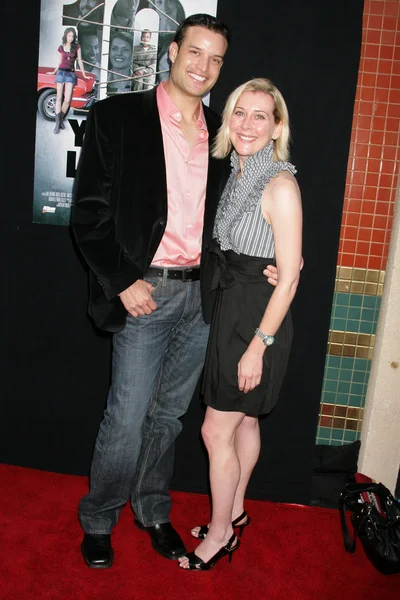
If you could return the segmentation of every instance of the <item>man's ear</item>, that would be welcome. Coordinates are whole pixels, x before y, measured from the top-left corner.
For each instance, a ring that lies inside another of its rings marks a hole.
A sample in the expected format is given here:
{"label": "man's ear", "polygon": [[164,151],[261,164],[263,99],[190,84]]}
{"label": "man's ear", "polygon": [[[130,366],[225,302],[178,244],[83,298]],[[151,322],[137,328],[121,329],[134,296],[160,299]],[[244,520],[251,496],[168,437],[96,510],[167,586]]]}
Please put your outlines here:
{"label": "man's ear", "polygon": [[178,46],[176,42],[172,42],[170,45],[169,50],[169,58],[172,64],[175,60],[179,50]]}

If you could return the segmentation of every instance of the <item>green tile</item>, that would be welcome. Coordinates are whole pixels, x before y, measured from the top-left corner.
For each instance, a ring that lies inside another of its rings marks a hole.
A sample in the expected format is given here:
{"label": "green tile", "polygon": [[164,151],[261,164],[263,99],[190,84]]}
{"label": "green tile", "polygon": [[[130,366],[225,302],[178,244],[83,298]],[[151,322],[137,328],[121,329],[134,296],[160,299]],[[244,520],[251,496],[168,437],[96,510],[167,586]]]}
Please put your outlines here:
{"label": "green tile", "polygon": [[330,441],[330,445],[333,446],[339,446],[343,445],[343,441],[341,437],[340,439],[337,440],[333,439]]}
{"label": "green tile", "polygon": [[376,327],[376,323],[365,321],[360,321],[358,325],[359,325],[359,331],[360,333],[371,334],[375,332]]}
{"label": "green tile", "polygon": [[325,379],[324,384],[324,388],[323,388],[325,393],[327,392],[331,392],[336,393],[338,384],[338,382],[333,380],[329,380]]}
{"label": "green tile", "polygon": [[327,392],[323,391],[322,394],[322,402],[334,404],[336,400],[336,393],[330,392],[329,391]]}
{"label": "green tile", "polygon": [[327,365],[329,365],[329,367],[338,368],[340,368],[341,364],[341,357],[328,355],[327,361]]}
{"label": "green tile", "polygon": [[345,406],[349,405],[348,404],[349,397],[348,394],[341,393],[337,393],[336,396],[336,401],[335,403],[339,405]]}
{"label": "green tile", "polygon": [[358,320],[352,319],[348,319],[346,323],[345,331],[349,332],[353,332],[357,333],[359,331],[359,327],[360,321]]}
{"label": "green tile", "polygon": [[353,442],[357,440],[359,435],[359,433],[355,431],[348,430],[344,430],[344,434],[343,437],[344,441],[349,442]]}
{"label": "green tile", "polygon": [[365,402],[365,396],[363,395],[356,395],[350,394],[348,398],[349,398],[348,406],[352,407],[356,407],[359,408],[364,406]]}
{"label": "green tile", "polygon": [[[338,392],[341,393],[347,394],[350,392],[350,383],[345,381],[339,381],[338,388]],[[353,384],[351,387],[352,388],[353,388]]]}
{"label": "green tile", "polygon": [[332,428],[332,435],[331,433],[332,440],[342,440],[343,438],[343,430],[335,429]]}
{"label": "green tile", "polygon": [[343,369],[348,369],[353,370],[354,368],[354,363],[355,359],[353,358],[348,357],[344,357],[343,356],[341,365]]}
{"label": "green tile", "polygon": [[349,304],[352,306],[357,307],[361,307],[363,302],[363,296],[358,294],[351,294],[350,296],[350,300]]}
{"label": "green tile", "polygon": [[319,435],[319,436],[324,437],[329,439],[331,435],[331,428],[320,426],[318,427]]}
{"label": "green tile", "polygon": [[377,317],[376,311],[369,308],[363,308],[361,312],[361,320],[366,321],[376,321]]}
{"label": "green tile", "polygon": [[356,382],[351,384],[351,394],[359,395],[363,395],[365,386],[361,383],[356,383]]}
{"label": "green tile", "polygon": [[360,308],[349,308],[348,311],[348,318],[351,319],[360,320],[362,311],[361,310]]}
{"label": "green tile", "polygon": [[354,362],[354,369],[357,370],[362,371],[366,371],[369,366],[370,368],[370,361],[369,361],[366,359],[355,359]]}
{"label": "green tile", "polygon": [[346,381],[350,382],[352,380],[352,376],[353,372],[351,370],[347,369],[341,369],[339,373],[338,379],[341,381]]}
{"label": "green tile", "polygon": [[334,380],[336,381],[339,377],[339,375],[341,372],[342,371],[337,368],[329,367],[325,369],[325,378],[327,379]]}
{"label": "green tile", "polygon": [[349,306],[349,301],[350,295],[345,293],[335,293],[333,299],[333,304],[335,304],[343,306]]}
{"label": "green tile", "polygon": [[363,371],[353,371],[352,378],[353,382],[360,383],[364,383],[366,379],[367,375],[367,372]]}
{"label": "green tile", "polygon": [[333,330],[340,331],[345,331],[346,325],[346,319],[333,318],[331,321],[331,327]]}
{"label": "green tile", "polygon": [[339,318],[341,318],[346,319],[348,316],[348,310],[349,310],[347,306],[338,306],[340,305],[333,307],[332,317],[333,315],[334,319]]}
{"label": "green tile", "polygon": [[377,296],[370,296],[366,295],[364,296],[363,297],[363,307],[365,308],[378,309],[380,308],[381,298]]}

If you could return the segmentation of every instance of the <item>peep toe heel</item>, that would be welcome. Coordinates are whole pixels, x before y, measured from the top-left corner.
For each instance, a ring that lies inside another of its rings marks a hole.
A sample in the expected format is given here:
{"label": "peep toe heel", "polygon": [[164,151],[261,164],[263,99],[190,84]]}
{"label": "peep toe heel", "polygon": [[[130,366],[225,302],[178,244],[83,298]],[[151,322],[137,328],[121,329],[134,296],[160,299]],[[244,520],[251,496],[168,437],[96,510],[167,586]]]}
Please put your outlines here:
{"label": "peep toe heel", "polygon": [[186,556],[188,560],[188,567],[180,567],[185,570],[200,571],[204,571],[209,570],[214,567],[217,562],[225,556],[228,555],[228,560],[230,564],[232,562],[232,558],[233,552],[237,550],[240,546],[240,542],[237,537],[234,532],[226,545],[222,547],[219,551],[206,562],[204,561],[193,552],[187,554]]}
{"label": "peep toe heel", "polygon": [[[247,514],[245,510],[242,514],[232,521],[232,527],[239,529],[239,537],[241,537],[243,533],[244,528],[250,524],[251,518]],[[208,525],[201,525],[197,536],[191,533],[193,537],[200,539],[205,539],[206,535],[207,535],[209,530]],[[238,523],[243,520],[244,519],[246,520],[239,525]]]}

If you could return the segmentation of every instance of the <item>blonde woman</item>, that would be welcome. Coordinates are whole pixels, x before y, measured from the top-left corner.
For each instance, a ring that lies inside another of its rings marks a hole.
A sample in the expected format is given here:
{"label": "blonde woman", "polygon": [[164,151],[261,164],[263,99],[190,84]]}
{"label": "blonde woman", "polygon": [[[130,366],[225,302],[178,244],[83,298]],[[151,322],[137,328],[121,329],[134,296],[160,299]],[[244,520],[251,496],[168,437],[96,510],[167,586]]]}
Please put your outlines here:
{"label": "blonde woman", "polygon": [[[225,158],[231,151],[232,172],[222,195],[215,220],[212,256],[215,260],[212,288],[217,290],[206,361],[203,385],[204,400],[207,407],[202,434],[209,456],[212,503],[212,517],[208,526],[195,527],[191,533],[202,541],[195,551],[178,560],[180,567],[192,570],[209,570],[222,556],[231,555],[240,546],[234,529],[242,530],[251,521],[244,509],[244,498],[247,485],[260,451],[259,416],[270,412],[276,403],[287,365],[292,335],[292,328],[289,308],[296,291],[301,263],[302,213],[300,192],[294,176],[295,168],[289,162],[289,118],[285,102],[280,92],[269,80],[258,78],[241,85],[229,96],[223,115],[223,120],[213,150],[214,157]],[[276,287],[266,283],[263,271],[274,258],[280,275]]]}

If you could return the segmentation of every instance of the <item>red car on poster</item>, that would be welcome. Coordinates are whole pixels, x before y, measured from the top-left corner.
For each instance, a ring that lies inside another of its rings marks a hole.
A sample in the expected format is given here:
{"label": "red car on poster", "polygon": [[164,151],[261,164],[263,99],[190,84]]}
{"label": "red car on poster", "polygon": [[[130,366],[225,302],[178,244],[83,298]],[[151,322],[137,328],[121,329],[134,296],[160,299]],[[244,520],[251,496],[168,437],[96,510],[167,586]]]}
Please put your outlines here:
{"label": "red car on poster", "polygon": [[[52,69],[48,67],[39,67],[38,71],[37,90],[37,105],[39,114],[48,120],[55,120],[56,88],[55,75],[47,73]],[[71,104],[71,108],[77,113],[86,113],[89,108],[96,98],[97,91],[96,88],[96,77],[90,73],[86,74],[91,78],[86,80],[82,77],[80,71],[76,71],[77,79],[77,83],[74,87]]]}

